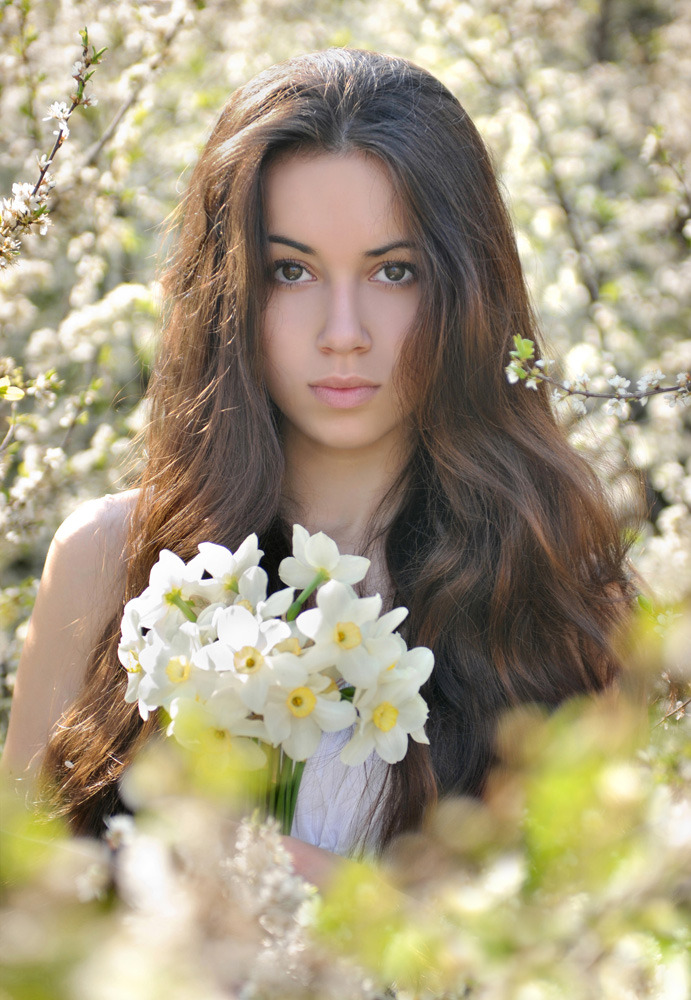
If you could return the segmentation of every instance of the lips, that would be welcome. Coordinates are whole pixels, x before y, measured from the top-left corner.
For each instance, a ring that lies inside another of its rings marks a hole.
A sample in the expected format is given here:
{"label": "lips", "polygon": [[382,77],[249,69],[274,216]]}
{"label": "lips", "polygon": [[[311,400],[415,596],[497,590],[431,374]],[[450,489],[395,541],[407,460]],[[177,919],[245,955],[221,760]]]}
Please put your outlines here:
{"label": "lips", "polygon": [[381,386],[369,380],[356,376],[329,376],[310,384],[309,388],[319,401],[332,408],[339,409],[345,409],[359,406],[367,402],[375,396]]}
{"label": "lips", "polygon": [[311,383],[309,387],[320,387],[338,389],[348,389],[364,387],[371,387],[378,388],[378,384],[366,378],[353,375],[331,375]]}

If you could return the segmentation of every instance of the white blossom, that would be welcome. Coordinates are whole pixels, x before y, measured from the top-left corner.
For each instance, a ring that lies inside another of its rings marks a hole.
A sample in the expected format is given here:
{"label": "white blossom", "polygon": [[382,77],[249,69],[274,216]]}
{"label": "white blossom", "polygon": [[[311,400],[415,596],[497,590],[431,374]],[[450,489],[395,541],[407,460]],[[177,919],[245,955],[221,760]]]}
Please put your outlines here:
{"label": "white blossom", "polygon": [[341,555],[335,542],[322,532],[310,536],[305,528],[296,524],[293,528],[293,555],[283,560],[279,567],[279,575],[285,584],[298,589],[304,589],[312,583],[317,573],[322,573],[325,580],[332,580],[351,585],[363,579],[371,563],[366,558],[350,555]]}

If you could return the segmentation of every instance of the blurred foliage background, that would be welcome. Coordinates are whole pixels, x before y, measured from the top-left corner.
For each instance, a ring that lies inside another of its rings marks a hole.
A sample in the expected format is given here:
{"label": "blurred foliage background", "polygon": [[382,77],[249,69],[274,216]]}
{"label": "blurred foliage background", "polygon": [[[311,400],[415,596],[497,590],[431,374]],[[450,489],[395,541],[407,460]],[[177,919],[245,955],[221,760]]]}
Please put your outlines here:
{"label": "blurred foliage background", "polygon": [[[259,69],[301,52],[337,44],[377,49],[410,58],[439,76],[468,108],[492,150],[518,230],[520,251],[549,346],[563,379],[588,372],[596,389],[617,373],[632,381],[659,367],[669,382],[691,367],[691,141],[691,1],[687,0],[317,0],[1,0],[0,5],[0,197],[38,177],[37,156],[51,149],[55,122],[45,120],[50,103],[69,99],[84,25],[94,46],[108,48],[88,88],[99,103],[72,115],[69,137],[54,159],[49,232],[25,237],[16,263],[0,269],[0,385],[23,387],[23,399],[0,398],[0,627],[0,744],[5,727],[18,658],[47,546],[58,524],[83,500],[127,487],[133,435],[146,418],[141,402],[154,347],[159,302],[156,278],[165,251],[164,227],[225,98]],[[416,905],[374,910],[383,939],[365,919],[374,890],[351,880],[324,904],[320,926],[332,954],[343,938],[374,941],[401,996],[514,997],[518,1000],[663,997],[678,1000],[688,995],[691,752],[688,719],[691,577],[691,410],[656,396],[623,420],[591,401],[585,416],[567,401],[557,407],[574,444],[597,466],[634,535],[633,560],[649,599],[631,655],[632,665],[654,688],[653,729],[627,715],[613,734],[598,720],[535,724],[532,755],[505,772],[487,809],[448,808],[423,843],[401,844],[390,868]],[[31,938],[16,932],[9,943],[25,957],[0,984],[0,997],[140,995],[114,971],[134,947],[133,924],[119,922],[118,905],[131,907],[147,935],[156,912],[130,886],[116,905],[109,891],[80,890],[91,902],[72,900],[74,855],[60,866],[6,846],[10,885],[1,902],[18,927],[64,926],[51,951],[30,951]],[[377,995],[382,986],[341,976],[308,949],[302,987],[271,979],[276,967],[300,982],[297,955],[307,945],[278,928],[264,984],[239,986],[208,961],[202,988],[188,951],[173,953],[153,934],[140,994],[154,997],[146,969],[155,968],[165,997]],[[180,868],[158,859],[159,889],[180,918],[169,942],[182,941],[202,903],[186,903],[195,877],[211,893],[212,876],[200,876],[199,850]],[[196,811],[175,802],[180,829],[173,837],[170,802],[157,815],[168,834],[156,842],[179,860],[181,837],[204,826]],[[14,845],[41,840],[19,819],[7,834]],[[217,859],[222,841],[219,817],[206,823]],[[92,946],[115,991],[110,992],[87,957]],[[104,862],[87,846],[85,872]],[[253,930],[251,956],[270,946]],[[291,921],[302,905],[300,893],[289,894]],[[234,874],[256,893],[258,874]],[[438,914],[424,931],[417,909]],[[642,516],[636,496],[641,486],[647,507]]]}
{"label": "blurred foliage background", "polygon": [[[220,108],[232,90],[261,68],[297,53],[334,44],[376,48],[411,58],[444,79],[475,119],[491,148],[517,225],[522,256],[552,355],[567,379],[586,371],[597,383],[617,373],[633,381],[655,367],[671,379],[691,366],[691,236],[689,174],[691,83],[691,3],[687,0],[476,0],[383,0],[375,5],[357,0],[250,0],[118,2],[12,0],[0,4],[0,193],[9,196],[13,182],[35,182],[37,154],[50,152],[55,121],[44,121],[49,104],[70,96],[72,64],[80,55],[79,31],[86,25],[93,45],[108,48],[89,86],[98,106],[77,110],[70,120],[71,133],[54,160],[49,233],[25,237],[17,263],[0,270],[0,375],[30,390],[17,404],[0,399],[0,436],[16,422],[0,454],[2,680],[5,709],[44,554],[57,525],[81,500],[125,487],[131,437],[145,418],[140,402],[152,356],[158,306],[156,275],[163,261],[163,223],[177,202]],[[577,446],[596,463],[622,509],[633,514],[632,483],[644,483],[648,516],[630,522],[636,533],[635,563],[655,599],[669,607],[691,594],[691,410],[657,397],[622,421],[599,406],[582,418],[566,401],[559,409]]]}

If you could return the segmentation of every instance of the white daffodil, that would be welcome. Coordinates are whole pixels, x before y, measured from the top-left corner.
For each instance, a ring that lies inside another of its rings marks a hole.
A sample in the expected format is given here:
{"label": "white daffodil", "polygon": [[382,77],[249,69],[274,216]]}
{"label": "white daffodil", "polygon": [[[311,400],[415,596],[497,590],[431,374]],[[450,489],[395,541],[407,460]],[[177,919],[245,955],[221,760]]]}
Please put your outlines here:
{"label": "white daffodil", "polygon": [[404,653],[396,664],[380,675],[378,685],[356,693],[353,704],[358,713],[358,721],[353,736],[341,753],[340,758],[343,763],[354,766],[363,763],[374,749],[386,761],[391,764],[401,761],[407,752],[409,734],[416,742],[429,743],[423,729],[429,712],[426,703],[419,693],[419,688],[430,675],[433,665],[433,654],[426,647],[418,647]]}
{"label": "white daffodil", "polygon": [[402,685],[407,684],[413,693],[417,692],[429,677],[434,665],[434,656],[431,650],[426,647],[415,647],[409,650],[405,649],[397,660],[390,665],[379,677],[379,685],[394,684]]}
{"label": "white daffodil", "polygon": [[262,620],[280,616],[286,613],[292,602],[295,588],[287,588],[279,590],[267,598],[268,577],[265,571],[260,567],[251,567],[243,572],[238,581],[238,595],[233,603],[240,604],[253,612],[257,613]]}
{"label": "white daffodil", "polygon": [[200,647],[199,638],[188,630],[181,628],[170,638],[164,638],[155,631],[148,632],[145,646],[139,654],[139,660],[143,673],[137,689],[140,714],[145,720],[150,712],[159,707],[167,708],[175,697],[202,698],[213,693],[214,681],[207,671],[200,669],[193,661],[194,654]]}
{"label": "white daffodil", "polygon": [[237,582],[238,595],[233,603],[241,602],[244,607],[254,612],[259,604],[266,601],[266,594],[268,583],[268,577],[265,571],[259,566],[253,566],[243,572]]}
{"label": "white daffodil", "polygon": [[[257,535],[253,533],[244,540],[235,553],[224,546],[209,542],[203,542],[198,545],[199,557],[202,567],[213,578],[212,582],[223,591],[238,595],[239,581],[242,575],[251,568],[258,567],[263,551],[258,548],[258,540]],[[223,600],[222,596],[218,595],[215,600]]]}
{"label": "white daffodil", "polygon": [[216,641],[202,647],[195,655],[195,662],[201,669],[209,671],[231,672],[236,681],[239,695],[247,709],[257,713],[262,713],[269,686],[276,681],[268,655],[277,643],[290,638],[291,631],[287,623],[274,619],[262,623],[244,607],[239,605],[218,609],[215,615],[215,624],[218,637]]}
{"label": "white daffodil", "polygon": [[265,731],[262,723],[258,720],[247,719],[247,710],[234,693],[227,690],[219,690],[205,703],[185,697],[174,698],[169,707],[171,720],[166,733],[175,737],[182,746],[195,751],[228,759],[240,769],[255,770],[265,765],[267,755],[255,739],[265,739]]}
{"label": "white daffodil", "polygon": [[[302,612],[295,621],[303,634],[314,641],[315,647],[311,655],[322,668],[335,667],[348,684],[367,687],[372,684],[381,670],[400,655],[401,650],[397,640],[383,629],[382,634],[370,635],[381,608],[381,599],[378,595],[368,598],[356,598],[349,587],[337,581],[330,581],[317,592],[317,608]],[[395,620],[394,615],[386,624]]]}
{"label": "white daffodil", "polygon": [[139,657],[140,653],[146,644],[139,625],[139,612],[134,600],[126,603],[121,624],[121,638],[118,648],[118,658],[127,672],[127,687],[124,699],[126,703],[133,703],[138,700],[138,690],[143,673]]}
{"label": "white daffodil", "polygon": [[305,528],[296,524],[293,528],[293,556],[283,559],[279,566],[279,576],[288,586],[303,590],[311,584],[318,573],[322,573],[324,581],[335,580],[351,585],[363,579],[371,563],[367,558],[350,555],[341,555],[335,542],[322,532],[310,536]]}
{"label": "white daffodil", "polygon": [[268,740],[275,746],[281,745],[286,754],[294,761],[303,761],[314,753],[320,741],[322,732],[335,732],[348,728],[354,723],[356,716],[355,710],[350,702],[341,699],[337,685],[330,678],[318,673],[310,673],[304,668],[301,676],[292,679],[299,683],[274,685],[269,690],[263,712]]}
{"label": "white daffodil", "polygon": [[162,550],[150,573],[149,585],[139,597],[134,599],[140,615],[140,625],[145,628],[151,628],[159,625],[166,620],[176,623],[194,619],[197,613],[193,606],[196,599],[204,606],[211,602],[212,596],[209,586],[213,581],[202,581],[204,567],[197,555],[187,565],[179,556],[168,550]]}

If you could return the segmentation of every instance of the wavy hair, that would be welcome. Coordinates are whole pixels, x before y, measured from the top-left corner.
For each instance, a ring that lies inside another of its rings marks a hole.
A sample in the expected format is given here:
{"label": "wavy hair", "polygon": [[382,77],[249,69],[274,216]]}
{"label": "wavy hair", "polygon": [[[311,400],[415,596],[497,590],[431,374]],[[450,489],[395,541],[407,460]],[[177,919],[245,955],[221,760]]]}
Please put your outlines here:
{"label": "wavy hair", "polygon": [[[164,277],[166,309],[159,355],[148,390],[151,412],[147,435],[147,457],[127,545],[127,575],[123,603],[141,592],[162,547],[189,559],[202,539],[235,547],[251,530],[259,533],[272,577],[289,544],[281,513],[283,462],[280,423],[264,383],[260,324],[268,295],[267,245],[262,202],[263,174],[273,158],[288,153],[364,153],[385,165],[422,261],[420,312],[404,346],[397,375],[414,406],[415,439],[409,464],[386,498],[385,555],[397,602],[409,607],[405,638],[434,649],[436,666],[423,693],[429,705],[429,749],[413,742],[403,762],[389,768],[381,843],[417,825],[439,794],[481,794],[494,758],[496,720],[509,706],[528,701],[552,706],[577,693],[596,691],[610,684],[620,671],[612,639],[628,603],[624,548],[619,527],[592,469],[572,450],[555,421],[543,386],[533,392],[507,385],[504,370],[514,333],[540,342],[510,223],[487,149],[462,105],[434,76],[405,60],[360,50],[332,49],[289,60],[258,75],[229,99],[194,171],[180,213],[177,243]],[[156,726],[123,702],[125,675],[116,657],[120,615],[107,628],[90,662],[84,690],[49,745],[44,767],[75,830],[101,832],[103,816],[116,809],[118,777]]]}

